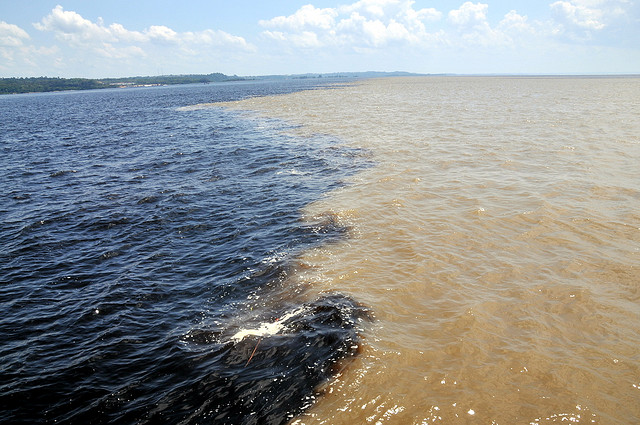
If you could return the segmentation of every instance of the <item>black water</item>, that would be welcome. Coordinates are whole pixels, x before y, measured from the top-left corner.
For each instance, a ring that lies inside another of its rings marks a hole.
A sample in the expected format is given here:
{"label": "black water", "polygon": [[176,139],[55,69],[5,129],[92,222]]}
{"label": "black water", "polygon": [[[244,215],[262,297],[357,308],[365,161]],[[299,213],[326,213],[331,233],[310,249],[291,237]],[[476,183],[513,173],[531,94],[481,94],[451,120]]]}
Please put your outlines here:
{"label": "black water", "polygon": [[[0,96],[0,312],[0,423],[119,423],[285,423],[312,403],[317,386],[327,380],[340,360],[356,354],[360,321],[367,316],[366,310],[349,298],[334,293],[318,299],[305,299],[303,286],[291,287],[286,278],[295,271],[295,255],[303,249],[342,237],[344,231],[329,218],[310,223],[301,221],[299,209],[341,183],[346,176],[367,165],[367,156],[320,135],[307,140],[285,135],[286,124],[220,108],[180,111],[182,106],[315,88],[311,81],[286,81]],[[233,341],[230,337],[241,328],[253,328],[299,310],[278,335]]]}

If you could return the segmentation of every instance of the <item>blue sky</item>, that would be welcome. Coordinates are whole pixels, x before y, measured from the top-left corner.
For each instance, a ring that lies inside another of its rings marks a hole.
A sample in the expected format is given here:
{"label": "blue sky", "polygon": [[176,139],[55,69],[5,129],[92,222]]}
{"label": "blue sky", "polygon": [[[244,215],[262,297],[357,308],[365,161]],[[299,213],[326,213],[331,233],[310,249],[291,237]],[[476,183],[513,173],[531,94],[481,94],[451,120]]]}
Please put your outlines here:
{"label": "blue sky", "polygon": [[490,0],[482,1],[406,0],[292,0],[274,1],[242,0],[229,1],[207,0],[182,1],[118,0],[31,0],[27,2],[0,0],[0,77],[22,76],[101,77],[222,72],[226,74],[251,75],[336,72],[343,71],[406,71],[424,73],[556,73],[560,74],[640,73],[640,0]]}

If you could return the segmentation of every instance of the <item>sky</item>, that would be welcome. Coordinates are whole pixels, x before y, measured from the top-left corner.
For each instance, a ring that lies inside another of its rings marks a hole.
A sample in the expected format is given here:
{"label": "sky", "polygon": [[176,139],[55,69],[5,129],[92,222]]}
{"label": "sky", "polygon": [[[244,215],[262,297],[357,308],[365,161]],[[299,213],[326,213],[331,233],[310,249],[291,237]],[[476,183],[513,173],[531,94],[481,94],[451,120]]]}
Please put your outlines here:
{"label": "sky", "polygon": [[405,0],[233,0],[100,0],[0,0],[0,77],[31,77],[35,76],[99,78],[150,75],[222,73],[243,76],[282,74],[379,71],[403,71],[419,73],[490,74],[605,74],[640,73],[640,0],[489,0],[483,1]]}

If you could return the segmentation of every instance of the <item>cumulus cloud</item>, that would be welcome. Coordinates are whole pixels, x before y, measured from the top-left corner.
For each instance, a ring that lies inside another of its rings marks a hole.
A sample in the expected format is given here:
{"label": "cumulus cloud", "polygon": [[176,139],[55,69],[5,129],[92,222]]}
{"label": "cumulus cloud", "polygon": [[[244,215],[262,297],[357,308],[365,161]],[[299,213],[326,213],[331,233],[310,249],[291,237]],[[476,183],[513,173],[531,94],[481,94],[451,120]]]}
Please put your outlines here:
{"label": "cumulus cloud", "polygon": [[267,28],[279,28],[291,31],[300,31],[313,28],[327,30],[331,29],[335,24],[335,19],[339,13],[334,9],[329,8],[319,9],[310,4],[301,7],[300,9],[290,16],[279,16],[269,20],[263,20],[259,21],[260,25]]}
{"label": "cumulus cloud", "polygon": [[51,50],[44,48],[38,49],[30,44],[31,38],[27,32],[18,26],[4,21],[0,21],[0,71],[10,70],[17,62],[32,64],[34,57],[47,55]]}
{"label": "cumulus cloud", "polygon": [[519,16],[514,10],[507,14],[501,23],[495,28],[490,25],[488,18],[489,8],[488,4],[480,3],[465,2],[457,9],[451,10],[448,14],[448,22],[455,28],[456,32],[451,34],[452,43],[456,44],[463,47],[475,46],[490,47],[492,46],[497,47],[513,45],[513,39],[505,32],[514,29],[509,25],[510,21],[526,21],[526,17]]}
{"label": "cumulus cloud", "polygon": [[[172,72],[189,73],[212,69],[219,70],[224,67],[233,67],[234,61],[258,50],[242,37],[212,29],[181,32],[164,25],[153,25],[143,29],[130,29],[118,23],[105,23],[101,18],[91,20],[74,11],[69,11],[58,5],[33,25],[33,29],[41,34],[33,34],[33,40],[27,32],[15,25],[0,21],[0,73],[6,75],[22,74],[41,75],[47,74],[97,76],[132,74]],[[38,40],[44,40],[45,45],[38,45]]]}
{"label": "cumulus cloud", "polygon": [[634,3],[629,0],[559,0],[552,2],[549,6],[554,16],[554,35],[562,39],[583,43],[593,40],[597,37],[605,41],[610,34],[617,33],[619,37],[625,33],[628,40],[637,39],[638,18],[633,18]]}
{"label": "cumulus cloud", "polygon": [[15,47],[22,46],[24,42],[30,39],[29,34],[17,25],[9,24],[3,21],[0,21],[0,46]]}
{"label": "cumulus cloud", "polygon": [[0,73],[8,75],[14,75],[19,73],[16,69],[39,69],[41,63],[45,63],[49,64],[55,62],[55,55],[59,50],[55,47],[39,47],[33,45],[30,35],[23,29],[16,25],[0,21]]}
{"label": "cumulus cloud", "polygon": [[620,18],[626,16],[628,12],[633,6],[632,2],[628,0],[563,0],[551,3],[550,7],[559,21],[569,27],[591,31],[600,31],[611,25]]}
{"label": "cumulus cloud", "polygon": [[459,9],[451,10],[448,15],[448,18],[451,23],[457,26],[464,27],[475,27],[488,25],[487,20],[488,5],[480,3],[475,4],[471,2],[466,2],[461,5]]}
{"label": "cumulus cloud", "polygon": [[340,6],[337,10],[342,14],[349,14],[354,12],[358,12],[372,19],[383,19],[386,17],[393,17],[407,23],[415,23],[418,21],[440,20],[442,13],[432,8],[425,8],[417,10],[413,8],[415,1],[411,0],[361,0],[353,4]]}
{"label": "cumulus cloud", "polygon": [[316,8],[311,5],[304,6],[290,16],[279,16],[269,20],[260,21],[259,24],[266,29],[262,34],[271,39],[290,43],[298,47],[349,46],[354,48],[369,47],[379,47],[395,43],[416,44],[434,38],[427,28],[428,23],[440,20],[442,13],[432,8],[415,9],[413,0],[361,0],[355,3],[334,8]]}
{"label": "cumulus cloud", "polygon": [[522,37],[531,37],[542,26],[539,22],[530,23],[527,17],[513,10],[508,13],[494,26],[489,21],[489,4],[466,1],[457,8],[444,13],[433,8],[416,8],[413,0],[360,0],[334,8],[317,8],[310,4],[302,7],[289,16],[280,16],[258,22],[265,30],[262,34],[268,39],[291,48],[316,49],[326,47],[338,47],[358,52],[380,50],[391,46],[395,47],[402,46],[427,50],[443,48],[516,46]]}
{"label": "cumulus cloud", "polygon": [[438,49],[493,48],[524,48],[532,45],[539,46],[545,43],[585,42],[594,34],[610,28],[619,37],[623,34],[637,34],[637,30],[629,29],[629,25],[637,27],[637,19],[632,18],[633,0],[550,0],[548,6],[553,14],[546,20],[531,20],[514,9],[502,16],[490,16],[490,2],[462,1],[457,8],[442,11],[431,8],[418,8],[414,0],[359,0],[352,3],[332,8],[318,8],[311,4],[302,7],[290,15],[260,21],[263,37],[290,52],[296,49],[316,50],[325,48],[345,52],[382,51],[386,48],[409,48],[416,52],[433,51]]}
{"label": "cumulus cloud", "polygon": [[101,18],[94,22],[89,20],[74,11],[65,11],[62,6],[58,5],[34,27],[40,31],[53,33],[57,39],[79,47],[93,48],[106,56],[113,57],[116,49],[120,49],[119,55],[141,55],[147,45],[160,44],[173,44],[188,51],[196,45],[207,45],[237,49],[253,50],[252,46],[241,37],[232,35],[219,30],[206,30],[198,32],[187,32],[179,33],[168,27],[160,25],[151,26],[143,31],[130,30],[117,23],[106,25]]}
{"label": "cumulus cloud", "polygon": [[514,10],[509,11],[500,22],[498,27],[505,30],[515,30],[525,32],[533,32],[534,30],[533,26],[528,22],[527,16],[523,16],[519,14]]}
{"label": "cumulus cloud", "polygon": [[565,21],[580,28],[595,30],[600,30],[605,27],[605,23],[603,22],[604,14],[603,10],[601,9],[587,7],[583,2],[572,0],[574,1],[556,1],[550,5],[551,9]]}

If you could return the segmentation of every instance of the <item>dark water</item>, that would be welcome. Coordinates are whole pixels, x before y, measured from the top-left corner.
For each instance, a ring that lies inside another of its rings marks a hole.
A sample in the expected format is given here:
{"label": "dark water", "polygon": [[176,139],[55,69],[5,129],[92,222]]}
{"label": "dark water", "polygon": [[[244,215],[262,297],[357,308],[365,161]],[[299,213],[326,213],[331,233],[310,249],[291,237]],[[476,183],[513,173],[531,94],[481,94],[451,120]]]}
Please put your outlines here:
{"label": "dark water", "polygon": [[[309,141],[282,134],[286,124],[216,108],[184,111],[181,106],[314,88],[309,82],[266,82],[26,95],[0,97],[0,197],[0,311],[0,423],[283,423],[313,403],[315,389],[329,377],[338,361],[357,352],[359,323],[368,313],[350,298],[335,293],[319,299],[304,299],[304,288],[287,286],[294,256],[303,249],[341,237],[344,230],[329,219],[312,224],[302,222],[298,211],[368,162],[363,152],[338,146],[337,140],[319,136]],[[277,335],[231,340],[240,328],[256,328],[286,315],[290,318]]]}

